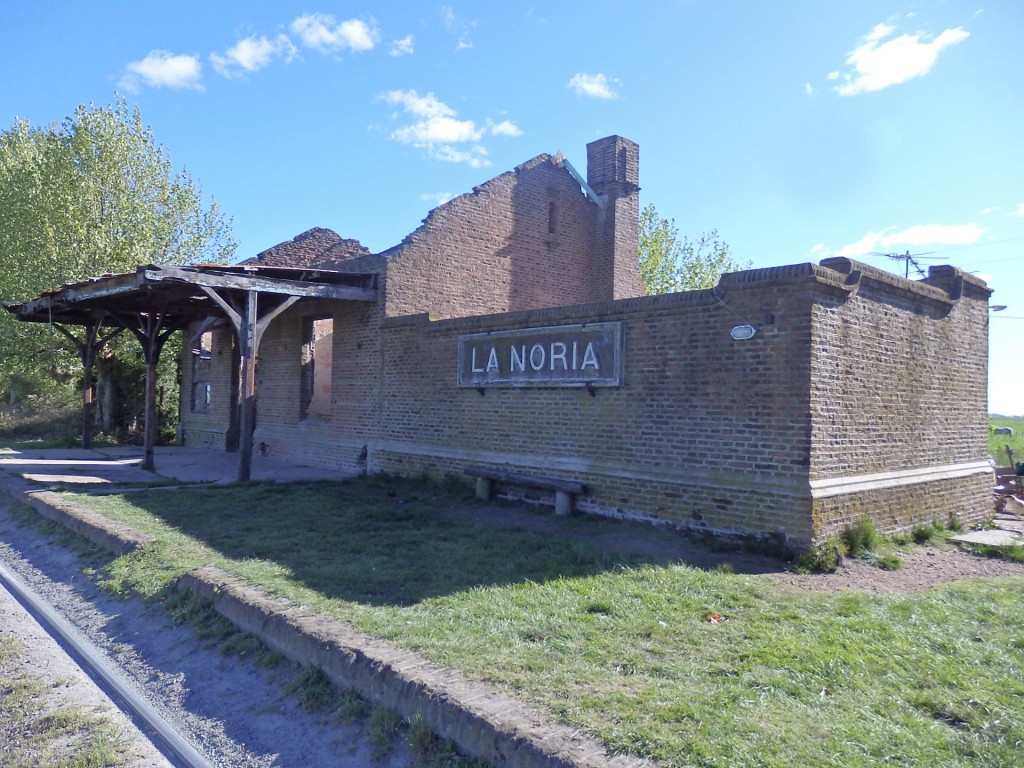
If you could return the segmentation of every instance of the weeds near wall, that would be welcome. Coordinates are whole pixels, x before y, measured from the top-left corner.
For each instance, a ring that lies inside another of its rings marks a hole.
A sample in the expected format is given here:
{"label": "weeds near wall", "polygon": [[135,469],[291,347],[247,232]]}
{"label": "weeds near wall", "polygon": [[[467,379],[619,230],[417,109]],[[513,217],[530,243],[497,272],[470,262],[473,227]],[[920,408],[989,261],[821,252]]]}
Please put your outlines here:
{"label": "weeds near wall", "polygon": [[1016,545],[1000,547],[982,544],[971,544],[966,547],[975,554],[986,557],[1006,559],[1011,561],[1024,563],[1024,546],[1020,545]]}
{"label": "weeds near wall", "polygon": [[834,573],[841,566],[843,558],[847,550],[845,544],[839,539],[833,536],[803,552],[794,560],[794,569],[800,573]]}
{"label": "weeds near wall", "polygon": [[882,537],[878,533],[872,519],[865,516],[852,526],[846,528],[842,535],[842,540],[849,556],[860,557],[877,549],[882,542]]}

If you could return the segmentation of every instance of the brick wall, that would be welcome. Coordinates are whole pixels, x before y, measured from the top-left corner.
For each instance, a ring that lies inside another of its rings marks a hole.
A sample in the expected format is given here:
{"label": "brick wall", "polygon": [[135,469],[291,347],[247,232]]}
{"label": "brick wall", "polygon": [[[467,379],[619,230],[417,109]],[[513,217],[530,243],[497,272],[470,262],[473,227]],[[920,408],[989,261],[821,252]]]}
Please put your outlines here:
{"label": "brick wall", "polygon": [[[378,255],[327,230],[314,229],[259,255],[259,264],[311,266],[377,275],[377,303],[303,299],[271,323],[259,350],[255,452],[272,458],[335,467],[342,473],[376,471],[461,475],[468,463],[583,480],[589,488],[578,506],[596,513],[637,517],[721,532],[747,532],[807,546],[870,513],[884,531],[956,516],[968,523],[989,509],[986,450],[987,287],[950,267],[933,268],[927,280],[917,283],[844,259],[723,275],[717,289],[644,298],[637,268],[639,147],[625,138],[612,136],[588,144],[586,190],[564,159],[541,155],[436,208],[400,245]],[[465,334],[599,322],[621,323],[625,363],[620,387],[459,388],[456,384],[458,337]],[[215,448],[232,447],[231,406],[237,358],[228,330],[219,326],[207,370],[213,393],[206,412],[184,409],[183,442]],[[304,330],[313,316],[332,318],[330,385],[321,408],[303,410],[302,357]],[[729,330],[742,322],[758,329],[753,339],[733,340]],[[184,350],[182,387],[191,394],[190,350]]]}
{"label": "brick wall", "polygon": [[637,266],[639,146],[615,135],[588,145],[588,180],[605,199],[604,207],[586,196],[560,160],[543,154],[432,210],[421,227],[394,248],[375,257],[353,258],[336,266],[347,271],[385,271],[387,316],[392,317],[424,312],[440,319],[557,306],[643,295]]}
{"label": "brick wall", "polygon": [[[388,318],[381,304],[303,300],[274,321],[264,338],[259,357],[256,451],[271,458],[339,468],[339,472],[380,471],[460,476],[467,465],[476,464],[583,481],[589,486],[578,507],[599,514],[634,517],[716,532],[765,536],[804,548],[869,514],[883,531],[903,530],[918,522],[978,519],[989,510],[991,477],[986,455],[987,288],[974,278],[940,267],[926,283],[911,282],[848,260],[828,260],[825,265],[805,264],[727,274],[713,290],[440,320],[422,314]],[[622,386],[606,388],[459,388],[456,379],[459,335],[596,322],[622,323],[624,363]],[[330,418],[300,418],[300,373],[304,318],[329,315],[334,319]],[[186,444],[222,446],[232,350],[225,331],[217,330],[212,357],[214,393],[209,412],[184,415]],[[733,341],[729,330],[744,321],[758,328],[753,339]]]}
{"label": "brick wall", "polygon": [[[801,518],[799,499],[805,493],[810,440],[807,298],[802,286],[786,286],[770,295],[742,286],[722,294],[724,305],[710,290],[508,315],[431,322],[424,317],[389,320],[383,330],[383,369],[404,372],[383,380],[380,438],[371,454],[372,468],[409,473],[443,468],[458,473],[465,464],[493,464],[530,472],[584,480],[592,492],[578,504],[584,509],[605,514],[638,516],[715,529],[785,529],[793,536],[809,538],[808,522]],[[486,389],[484,393],[454,387],[457,336],[464,333],[602,321],[622,321],[625,353],[624,383],[620,388],[595,390],[593,397],[586,389]],[[759,320],[768,310],[776,310],[776,320],[751,342],[734,342],[729,335],[737,313]]]}
{"label": "brick wall", "polygon": [[[379,359],[380,336],[378,330],[382,317],[381,305],[359,302],[301,301],[277,318],[269,327],[262,341],[257,368],[258,405],[253,453],[277,460],[337,468],[342,473],[365,471],[367,441],[375,432],[378,415]],[[330,317],[333,321],[331,360],[330,414],[322,417],[314,413],[303,417],[301,406],[301,373],[304,331],[307,318]]]}
{"label": "brick wall", "polygon": [[182,395],[180,417],[179,440],[188,445],[214,450],[225,450],[231,421],[232,391],[233,382],[238,380],[231,374],[235,365],[233,334],[224,324],[212,329],[209,362],[200,368],[201,374],[210,384],[210,402],[205,410],[197,411],[193,409],[192,395],[193,389],[193,374],[198,371],[193,359],[201,342],[194,327],[186,333],[182,347],[181,372],[181,389]]}
{"label": "brick wall", "polygon": [[[422,316],[387,320],[382,331],[382,367],[403,374],[382,379],[380,437],[370,450],[370,468],[402,473],[459,473],[466,464],[489,464],[519,471],[583,480],[590,489],[578,506],[592,512],[654,519],[682,526],[783,537],[794,547],[807,546],[869,513],[883,530],[895,531],[926,520],[976,519],[988,508],[984,388],[987,289],[966,277],[961,297],[843,261],[832,269],[809,264],[726,275],[716,290],[538,311],[433,322]],[[622,321],[625,340],[624,385],[590,394],[584,389],[461,389],[454,386],[457,339],[460,334],[600,321]],[[733,342],[728,331],[742,319],[759,327],[754,339]]]}
{"label": "brick wall", "polygon": [[425,311],[440,318],[578,303],[590,298],[589,276],[596,229],[597,206],[589,202],[566,171],[553,164],[549,156],[543,155],[434,209],[424,223],[399,246],[383,255],[387,261],[387,312],[390,317]]}
{"label": "brick wall", "polygon": [[[986,465],[988,289],[979,281],[950,267],[933,267],[927,281],[915,282],[845,259],[829,259],[822,263],[842,274],[851,294],[815,305],[811,406],[814,447],[809,475],[815,497],[814,512],[820,530],[834,532],[870,513],[882,527],[892,530],[937,520],[946,524],[952,516],[974,522],[991,511],[991,476],[971,465]],[[843,486],[827,479],[838,477],[854,478]]]}

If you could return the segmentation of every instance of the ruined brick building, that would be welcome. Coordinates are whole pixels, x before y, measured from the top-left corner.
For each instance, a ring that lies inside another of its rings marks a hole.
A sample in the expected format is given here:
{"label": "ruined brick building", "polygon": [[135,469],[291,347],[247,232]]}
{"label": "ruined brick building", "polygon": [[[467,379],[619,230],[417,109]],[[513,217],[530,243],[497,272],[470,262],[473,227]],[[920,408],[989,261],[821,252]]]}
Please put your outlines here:
{"label": "ruined brick building", "polygon": [[[274,459],[336,467],[340,474],[376,472],[462,476],[468,466],[576,482],[585,486],[574,501],[583,511],[657,521],[716,532],[772,537],[794,548],[809,546],[867,514],[885,531],[948,518],[975,519],[987,512],[990,471],[985,449],[988,295],[985,283],[952,267],[934,267],[924,281],[911,281],[843,258],[726,274],[714,289],[645,298],[637,272],[639,154],[637,145],[616,135],[588,144],[586,181],[561,157],[541,155],[432,210],[421,227],[392,249],[376,255],[326,229],[313,229],[256,256],[252,265],[338,271],[373,276],[377,301],[302,299],[268,326],[259,353],[254,450]],[[186,445],[237,450],[237,361],[230,327],[196,327],[183,354],[182,439]],[[523,488],[498,482],[498,489],[517,494]]]}

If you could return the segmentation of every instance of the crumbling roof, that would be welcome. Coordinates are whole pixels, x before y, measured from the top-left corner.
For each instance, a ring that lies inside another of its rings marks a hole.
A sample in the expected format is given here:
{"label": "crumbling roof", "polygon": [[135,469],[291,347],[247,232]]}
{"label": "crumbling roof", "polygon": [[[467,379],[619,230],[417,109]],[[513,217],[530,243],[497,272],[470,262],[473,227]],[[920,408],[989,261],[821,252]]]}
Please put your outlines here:
{"label": "crumbling roof", "polygon": [[355,258],[371,255],[370,251],[357,240],[341,238],[338,234],[329,229],[316,227],[311,229],[290,240],[276,245],[241,263],[246,265],[286,267],[327,267],[331,264]]}
{"label": "crumbling roof", "polygon": [[[342,269],[341,262],[374,255],[357,240],[342,238],[330,229],[317,227],[308,230],[292,239],[274,246],[240,264],[267,267]],[[511,184],[516,175],[547,164],[565,171],[581,184],[581,191],[600,205],[598,198],[574,169],[570,171],[563,155],[559,152],[554,156],[547,153],[542,153],[516,166],[513,170],[505,172],[474,187],[471,191],[439,205],[430,211],[417,229],[410,233],[397,245],[377,255],[383,260],[400,252],[432,224],[443,218],[459,199],[483,194],[504,184]]]}

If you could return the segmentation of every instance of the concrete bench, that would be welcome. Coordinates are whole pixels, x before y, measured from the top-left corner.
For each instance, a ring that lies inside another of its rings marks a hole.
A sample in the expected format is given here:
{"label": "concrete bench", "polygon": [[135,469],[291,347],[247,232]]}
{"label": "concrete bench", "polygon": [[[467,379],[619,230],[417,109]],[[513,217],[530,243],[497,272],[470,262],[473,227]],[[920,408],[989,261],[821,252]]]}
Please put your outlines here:
{"label": "concrete bench", "polygon": [[478,497],[484,500],[491,500],[494,481],[514,485],[551,490],[555,491],[555,511],[557,516],[567,516],[573,514],[575,497],[586,492],[586,485],[581,482],[556,478],[536,476],[479,466],[470,466],[465,468],[465,474],[476,479],[476,492]]}

